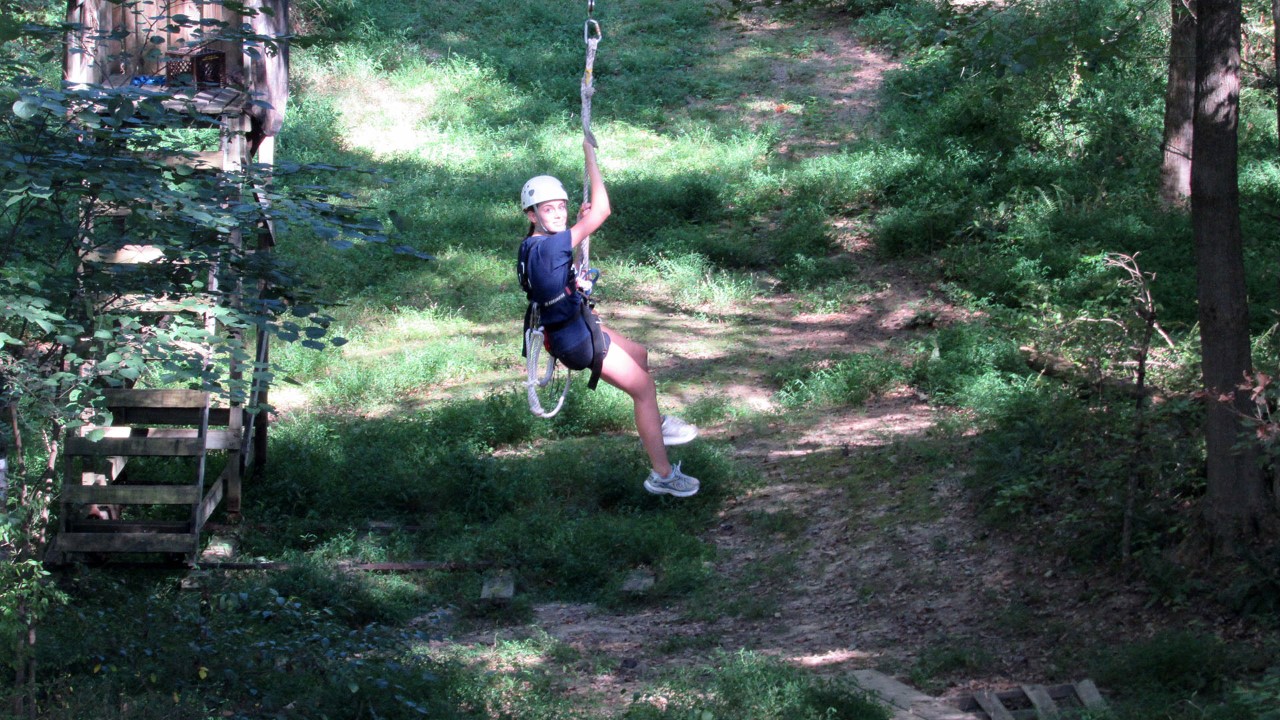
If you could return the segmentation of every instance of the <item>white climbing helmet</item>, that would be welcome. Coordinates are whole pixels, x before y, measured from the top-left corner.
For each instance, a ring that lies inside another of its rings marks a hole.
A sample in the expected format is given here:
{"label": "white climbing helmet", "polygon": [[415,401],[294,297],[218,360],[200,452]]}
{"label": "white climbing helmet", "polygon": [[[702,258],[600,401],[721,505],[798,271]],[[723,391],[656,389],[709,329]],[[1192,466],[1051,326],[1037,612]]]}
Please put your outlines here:
{"label": "white climbing helmet", "polygon": [[521,204],[522,210],[527,210],[541,203],[553,200],[568,200],[568,194],[559,180],[552,176],[546,175],[540,175],[532,178],[525,183],[521,192]]}

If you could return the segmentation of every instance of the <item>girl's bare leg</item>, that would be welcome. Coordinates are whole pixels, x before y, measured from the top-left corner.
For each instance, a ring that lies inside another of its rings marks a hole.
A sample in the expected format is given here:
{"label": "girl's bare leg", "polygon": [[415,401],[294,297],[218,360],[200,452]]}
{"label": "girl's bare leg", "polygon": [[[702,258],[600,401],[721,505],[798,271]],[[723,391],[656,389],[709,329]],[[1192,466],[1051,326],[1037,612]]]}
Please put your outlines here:
{"label": "girl's bare leg", "polygon": [[601,376],[605,381],[627,393],[633,399],[636,427],[653,469],[665,478],[672,470],[662,438],[661,419],[657,401],[656,386],[648,371],[647,352],[643,347],[610,330],[611,346],[604,359]]}
{"label": "girl's bare leg", "polygon": [[649,373],[648,356],[647,349],[641,345],[611,330],[602,323],[601,328],[602,332],[607,332],[610,336],[612,344],[621,346],[644,371],[645,373]]}

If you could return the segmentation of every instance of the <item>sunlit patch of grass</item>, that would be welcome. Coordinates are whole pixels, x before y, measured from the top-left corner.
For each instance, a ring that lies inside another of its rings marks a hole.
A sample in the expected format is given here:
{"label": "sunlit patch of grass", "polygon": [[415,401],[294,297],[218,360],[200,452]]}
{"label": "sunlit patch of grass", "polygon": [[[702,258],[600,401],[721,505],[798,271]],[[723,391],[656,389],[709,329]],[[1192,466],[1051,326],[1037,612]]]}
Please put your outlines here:
{"label": "sunlit patch of grass", "polygon": [[720,270],[704,256],[697,253],[677,256],[659,256],[655,262],[657,273],[666,288],[667,297],[677,305],[688,309],[729,310],[751,301],[760,291],[751,276]]}
{"label": "sunlit patch of grass", "polygon": [[453,313],[442,312],[438,306],[417,308],[407,306],[390,313],[362,317],[357,309],[337,332],[349,340],[342,348],[309,357],[294,350],[287,359],[294,370],[305,371],[309,386],[308,395],[317,405],[349,408],[369,408],[403,402],[413,397],[427,397],[439,384],[460,380],[489,369],[498,361],[492,348],[474,335],[474,326]]}

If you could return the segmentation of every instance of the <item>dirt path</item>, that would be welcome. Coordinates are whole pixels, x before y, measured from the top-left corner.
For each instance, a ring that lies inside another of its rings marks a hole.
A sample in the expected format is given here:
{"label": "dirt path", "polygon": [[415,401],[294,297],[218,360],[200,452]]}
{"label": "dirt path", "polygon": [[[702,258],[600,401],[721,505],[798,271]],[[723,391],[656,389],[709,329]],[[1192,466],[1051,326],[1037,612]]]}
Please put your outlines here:
{"label": "dirt path", "polygon": [[[673,607],[614,612],[587,605],[553,604],[539,606],[530,625],[485,629],[449,641],[482,646],[544,632],[579,651],[584,659],[566,683],[574,691],[619,708],[668,672],[713,662],[717,651],[754,650],[827,674],[846,674],[861,668],[876,668],[935,694],[957,694],[967,687],[1001,687],[1014,682],[1054,683],[1078,679],[1053,648],[1066,633],[1139,633],[1146,621],[1142,597],[1113,587],[1090,586],[987,535],[960,488],[964,441],[939,430],[939,416],[923,399],[904,389],[859,408],[760,422],[727,422],[703,429],[709,437],[732,444],[740,461],[763,468],[764,484],[730,501],[705,539],[716,548],[717,607],[699,607],[697,598]],[[756,301],[747,318],[708,320],[641,305],[610,305],[608,322],[650,346],[656,373],[674,401],[685,406],[713,393],[759,410],[771,408],[776,391],[769,369],[799,353],[829,357],[898,343],[963,318],[963,312],[942,302],[906,270],[872,260],[866,240],[847,228],[833,228],[848,253],[865,256],[867,293],[839,312],[819,315],[798,312],[795,298],[783,295]],[[785,120],[782,153],[801,158],[850,140],[871,108],[889,59],[859,46],[840,23],[799,33],[809,44],[805,52],[773,64],[773,81],[732,107],[753,122]],[[776,19],[748,14],[731,35],[741,44],[788,30]],[[802,124],[789,118],[783,91],[816,99],[806,110],[843,121]],[[704,378],[709,363],[738,369],[709,387]],[[844,131],[806,135],[812,126]]]}

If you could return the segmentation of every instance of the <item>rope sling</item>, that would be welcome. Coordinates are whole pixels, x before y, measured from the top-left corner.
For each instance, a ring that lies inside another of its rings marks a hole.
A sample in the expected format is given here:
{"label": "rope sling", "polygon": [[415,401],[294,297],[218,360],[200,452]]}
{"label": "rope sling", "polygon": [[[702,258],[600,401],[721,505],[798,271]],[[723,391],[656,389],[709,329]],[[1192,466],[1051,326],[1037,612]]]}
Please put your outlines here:
{"label": "rope sling", "polygon": [[[554,417],[561,409],[567,397],[573,373],[566,369],[565,380],[556,405],[548,411],[544,409],[538,394],[539,389],[547,387],[552,382],[557,364],[556,358],[549,353],[544,372],[538,369],[545,336],[536,304],[532,312],[529,328],[525,333],[526,357],[526,386],[530,411],[536,416],[547,419]],[[591,130],[591,101],[595,91],[593,67],[598,45],[602,37],[600,26],[592,16],[596,0],[587,0],[587,18],[584,24],[584,41],[586,45],[585,68],[580,87],[582,125],[585,139],[594,147],[599,147]],[[575,266],[579,289],[586,295],[590,295],[599,273],[589,265],[590,236],[586,236],[579,245],[579,259]],[[590,178],[584,172],[583,195],[583,205],[590,203]]]}

